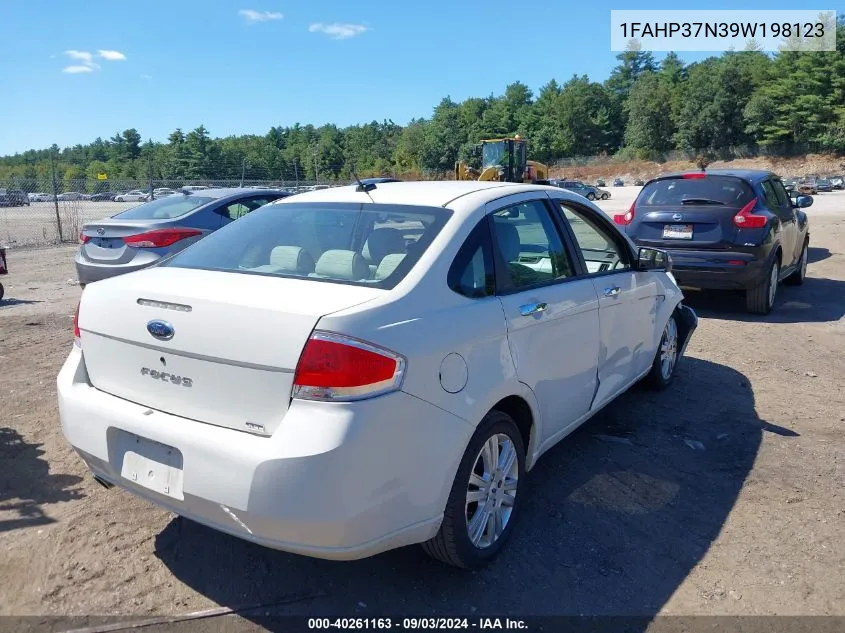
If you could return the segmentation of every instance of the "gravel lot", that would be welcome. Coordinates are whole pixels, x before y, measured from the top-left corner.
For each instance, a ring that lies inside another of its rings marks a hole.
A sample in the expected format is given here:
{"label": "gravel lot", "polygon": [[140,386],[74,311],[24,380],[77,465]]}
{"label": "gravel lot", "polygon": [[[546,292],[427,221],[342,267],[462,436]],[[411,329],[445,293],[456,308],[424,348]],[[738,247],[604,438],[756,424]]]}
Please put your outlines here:
{"label": "gravel lot", "polygon": [[[660,395],[635,388],[545,456],[529,478],[532,489],[518,530],[500,558],[487,569],[472,573],[459,572],[431,562],[415,547],[352,563],[318,561],[264,549],[177,518],[114,488],[107,492],[92,481],[63,438],[58,424],[54,380],[71,344],[72,315],[80,293],[74,282],[73,247],[10,251],[5,299],[0,309],[0,614],[64,614],[155,615],[191,612],[216,606],[269,605],[261,612],[347,616],[491,614],[702,614],[706,615],[845,614],[845,354],[845,193],[820,195],[812,209],[809,277],[803,287],[782,287],[774,314],[764,318],[745,315],[741,298],[729,293],[687,293],[702,320],[674,386]],[[603,206],[610,212],[627,208],[637,188],[611,188],[614,198]],[[318,595],[292,604],[279,605],[289,594]]]}

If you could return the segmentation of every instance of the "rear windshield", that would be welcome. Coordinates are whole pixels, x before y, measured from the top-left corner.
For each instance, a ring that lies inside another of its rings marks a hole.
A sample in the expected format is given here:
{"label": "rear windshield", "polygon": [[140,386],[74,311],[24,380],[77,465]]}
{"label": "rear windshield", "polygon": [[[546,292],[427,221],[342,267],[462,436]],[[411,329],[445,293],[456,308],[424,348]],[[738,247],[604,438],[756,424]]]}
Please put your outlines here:
{"label": "rear windshield", "polygon": [[671,206],[687,204],[713,204],[721,206],[742,207],[752,199],[753,193],[747,184],[738,178],[719,176],[709,176],[695,179],[673,178],[655,181],[645,186],[638,198],[636,203],[637,207],[644,206]]}
{"label": "rear windshield", "polygon": [[215,232],[161,265],[168,266],[298,278],[391,289],[405,277],[445,224],[452,213],[448,210],[428,207],[346,203],[287,203],[267,205]]}
{"label": "rear windshield", "polygon": [[132,208],[112,217],[123,219],[173,219],[184,215],[197,208],[214,200],[214,198],[191,195],[176,194],[148,202]]}

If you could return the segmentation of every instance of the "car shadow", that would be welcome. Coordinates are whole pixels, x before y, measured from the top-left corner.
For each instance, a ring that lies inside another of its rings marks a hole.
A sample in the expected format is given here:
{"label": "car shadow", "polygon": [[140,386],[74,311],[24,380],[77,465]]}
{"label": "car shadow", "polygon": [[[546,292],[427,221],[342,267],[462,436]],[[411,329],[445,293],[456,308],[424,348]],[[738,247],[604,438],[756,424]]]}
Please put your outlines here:
{"label": "car shadow", "polygon": [[822,247],[818,247],[810,246],[807,255],[809,264],[813,264],[827,259],[833,255],[828,248]]}
{"label": "car shadow", "polygon": [[0,307],[7,307],[15,305],[27,305],[31,304],[40,303],[43,301],[37,300],[25,300],[10,298],[0,299]]}
{"label": "car shadow", "polygon": [[40,457],[45,453],[40,444],[32,444],[25,442],[18,432],[12,428],[0,427],[0,464],[2,464],[2,477],[0,477],[0,533],[17,529],[47,524],[55,522],[44,511],[43,505],[82,498],[85,494],[73,488],[82,482],[82,478],[72,475],[50,474],[48,462]]}
{"label": "car shadow", "polygon": [[838,322],[845,314],[845,281],[815,277],[807,277],[801,286],[780,285],[772,312],[768,315],[754,315],[746,312],[744,294],[736,291],[707,290],[703,291],[684,288],[685,302],[689,305],[701,316],[713,319],[748,322],[787,323],[803,323]]}
{"label": "car shadow", "polygon": [[[350,617],[445,615],[640,615],[646,622],[659,611],[704,556],[722,528],[753,465],[764,431],[787,437],[795,433],[759,420],[748,378],[729,367],[687,357],[673,385],[661,394],[635,387],[543,457],[528,477],[522,518],[509,543],[489,567],[471,572],[450,568],[427,558],[419,547],[408,547],[365,560],[344,563],[311,559],[267,549],[177,518],[156,537],[156,554],[176,578],[218,604],[235,608],[248,604],[270,605],[290,594],[320,591],[324,597],[276,608],[265,606],[260,612],[275,615],[339,614]],[[263,617],[246,615],[252,622],[267,625]]]}

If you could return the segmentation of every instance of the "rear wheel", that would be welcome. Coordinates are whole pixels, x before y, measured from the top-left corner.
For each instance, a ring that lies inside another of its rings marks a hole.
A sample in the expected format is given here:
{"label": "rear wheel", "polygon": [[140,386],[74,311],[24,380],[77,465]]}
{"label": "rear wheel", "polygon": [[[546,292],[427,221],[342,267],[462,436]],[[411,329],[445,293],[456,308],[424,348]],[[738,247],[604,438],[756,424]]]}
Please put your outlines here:
{"label": "rear wheel", "polygon": [[808,262],[808,248],[809,246],[808,241],[805,241],[799,261],[797,269],[788,277],[784,281],[784,283],[792,285],[799,285],[803,284],[806,277],[807,266]]}
{"label": "rear wheel", "polygon": [[646,379],[649,386],[658,390],[664,389],[670,385],[674,377],[679,354],[679,340],[677,323],[674,314],[668,320],[663,332],[651,370]]}
{"label": "rear wheel", "polygon": [[602,200],[606,200],[609,199],[609,194],[605,193],[606,194],[602,194],[601,198]]}
{"label": "rear wheel", "polygon": [[589,192],[586,197],[587,197],[587,199],[592,201],[595,200],[595,195],[591,192]]}
{"label": "rear wheel", "polygon": [[768,273],[765,278],[758,283],[758,285],[746,291],[746,308],[749,313],[765,315],[769,314],[773,308],[777,291],[780,269],[780,264],[779,259],[775,258]]}
{"label": "rear wheel", "polygon": [[521,504],[523,490],[525,449],[519,429],[509,415],[495,410],[487,414],[472,437],[459,466],[446,506],[442,523],[437,535],[421,545],[429,555],[447,564],[467,569],[481,566],[494,558],[509,536]]}

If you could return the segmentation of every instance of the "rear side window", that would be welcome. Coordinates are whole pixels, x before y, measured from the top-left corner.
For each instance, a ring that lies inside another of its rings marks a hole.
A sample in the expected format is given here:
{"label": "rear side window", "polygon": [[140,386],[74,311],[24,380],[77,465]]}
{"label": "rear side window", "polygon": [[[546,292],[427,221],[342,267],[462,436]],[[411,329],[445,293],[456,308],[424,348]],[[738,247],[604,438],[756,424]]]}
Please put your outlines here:
{"label": "rear side window", "polygon": [[178,195],[160,198],[127,210],[113,217],[121,219],[142,219],[146,220],[157,219],[174,219],[182,216],[205,204],[212,202],[214,198],[189,195]]}
{"label": "rear side window", "polygon": [[687,204],[706,205],[710,204],[722,206],[741,207],[748,203],[753,197],[753,193],[750,187],[743,181],[735,177],[723,176],[708,176],[704,178],[671,178],[655,181],[645,186],[636,202],[636,207],[661,206],[674,206]]}
{"label": "rear side window", "polygon": [[774,188],[771,182],[767,180],[762,182],[761,185],[764,195],[764,201],[769,210],[776,213],[779,211],[779,202]]}
{"label": "rear side window", "polygon": [[495,294],[495,277],[489,226],[485,218],[474,228],[456,256],[447,276],[447,282],[450,288],[459,294],[472,298],[480,298]]}
{"label": "rear side window", "polygon": [[267,205],[220,229],[183,251],[163,265],[168,266],[309,279],[390,289],[403,279],[436,237],[451,215],[451,211],[439,208],[374,204],[330,203],[287,203]]}

